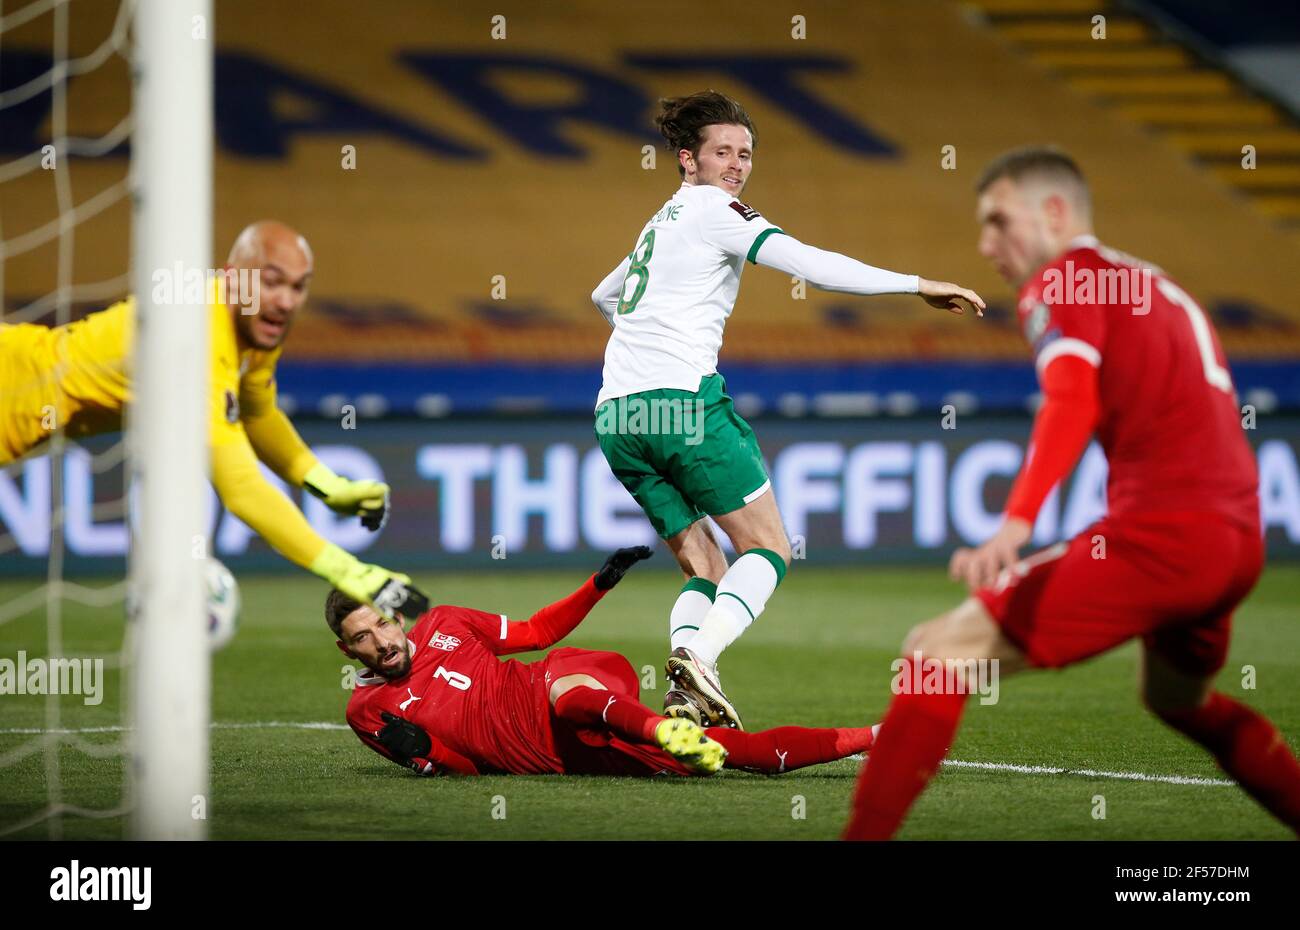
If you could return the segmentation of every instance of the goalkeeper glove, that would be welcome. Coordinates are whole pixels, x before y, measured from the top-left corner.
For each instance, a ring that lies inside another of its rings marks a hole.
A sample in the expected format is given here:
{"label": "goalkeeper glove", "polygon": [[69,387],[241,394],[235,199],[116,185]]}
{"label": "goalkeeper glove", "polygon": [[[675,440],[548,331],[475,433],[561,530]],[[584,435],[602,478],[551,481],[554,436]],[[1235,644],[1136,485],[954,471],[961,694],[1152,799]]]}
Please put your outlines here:
{"label": "goalkeeper glove", "polygon": [[383,529],[388,517],[390,500],[390,488],[386,483],[370,480],[350,480],[337,475],[319,461],[304,477],[302,486],[336,512],[359,515],[363,526],[372,531]]}
{"label": "goalkeeper glove", "polygon": [[395,715],[388,711],[381,711],[381,719],[387,724],[373,735],[397,759],[406,761],[414,757],[425,758],[432,750],[432,742],[427,733],[419,726]]}
{"label": "goalkeeper glove", "polygon": [[389,571],[379,566],[363,563],[336,545],[328,544],[311,565],[311,571],[328,581],[337,589],[354,600],[368,604],[386,619],[395,620],[400,615],[413,619],[428,611],[430,606],[428,597],[411,583],[409,576]]}
{"label": "goalkeeper glove", "polygon": [[608,558],[602,567],[595,575],[594,582],[596,589],[604,591],[609,590],[619,582],[628,569],[638,561],[649,558],[653,553],[648,546],[638,546],[619,549]]}

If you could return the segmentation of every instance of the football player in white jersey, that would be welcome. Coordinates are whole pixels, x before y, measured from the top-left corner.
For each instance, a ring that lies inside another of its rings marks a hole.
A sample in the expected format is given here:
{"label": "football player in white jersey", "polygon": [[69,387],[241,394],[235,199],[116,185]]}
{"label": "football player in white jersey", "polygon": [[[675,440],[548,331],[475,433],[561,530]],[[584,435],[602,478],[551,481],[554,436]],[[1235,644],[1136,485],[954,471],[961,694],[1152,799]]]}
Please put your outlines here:
{"label": "football player in white jersey", "polygon": [[[792,553],[754,433],[734,409],[716,365],[726,319],[733,310],[745,261],[766,265],[823,289],[861,295],[916,293],[931,306],[961,314],[963,299],[982,314],[985,302],[973,291],[953,284],[887,271],[797,241],[738,199],[751,173],[755,140],[753,124],[741,104],[715,91],[661,101],[656,123],[679,164],[683,184],[644,226],[630,254],[596,287],[591,299],[614,328],[607,346],[596,415],[596,437],[614,473],[637,500],[688,578],[671,611],[668,675],[673,684],[665,700],[666,714],[741,728],[740,716],[719,685],[717,658],[762,611],[787,569]],[[713,516],[740,554],[730,566],[703,516]]]}

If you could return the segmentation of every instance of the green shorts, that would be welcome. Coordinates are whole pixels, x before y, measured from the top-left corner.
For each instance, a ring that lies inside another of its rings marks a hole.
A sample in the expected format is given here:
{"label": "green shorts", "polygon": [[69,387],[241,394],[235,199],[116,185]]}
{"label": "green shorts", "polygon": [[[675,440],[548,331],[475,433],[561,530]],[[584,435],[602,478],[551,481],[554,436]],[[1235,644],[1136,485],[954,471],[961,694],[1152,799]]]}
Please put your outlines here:
{"label": "green shorts", "polygon": [[669,539],[706,515],[715,516],[734,511],[760,496],[771,485],[758,443],[750,426],[737,414],[720,375],[702,377],[699,390],[656,389],[608,400],[596,409],[595,426],[596,438],[613,472],[640,505],[661,538]]}

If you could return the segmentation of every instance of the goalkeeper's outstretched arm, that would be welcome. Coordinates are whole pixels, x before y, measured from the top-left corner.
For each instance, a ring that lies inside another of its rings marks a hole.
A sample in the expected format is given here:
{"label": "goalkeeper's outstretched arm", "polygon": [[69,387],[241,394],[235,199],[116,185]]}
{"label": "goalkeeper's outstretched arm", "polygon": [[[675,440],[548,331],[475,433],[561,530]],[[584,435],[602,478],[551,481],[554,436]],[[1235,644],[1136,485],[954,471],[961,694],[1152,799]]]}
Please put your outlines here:
{"label": "goalkeeper's outstretched arm", "polygon": [[339,476],[319,461],[299,435],[289,419],[277,406],[273,357],[241,378],[240,400],[241,421],[256,456],[290,485],[307,489],[337,512],[359,516],[363,525],[372,531],[379,531],[386,524],[390,507],[390,489],[386,483],[370,480],[350,480]]}
{"label": "goalkeeper's outstretched arm", "polygon": [[306,476],[320,462],[299,435],[289,419],[282,411],[275,407],[250,415],[245,404],[242,419],[250,443],[257,457],[285,482],[296,487],[302,487]]}
{"label": "goalkeeper's outstretched arm", "polygon": [[281,555],[316,574],[356,600],[369,604],[387,618],[397,614],[414,617],[428,609],[428,598],[410,583],[409,577],[361,561],[335,544],[329,543],[312,528],[300,510],[283,494],[263,477],[251,447],[242,434],[211,447],[212,482],[225,507],[257,532]]}

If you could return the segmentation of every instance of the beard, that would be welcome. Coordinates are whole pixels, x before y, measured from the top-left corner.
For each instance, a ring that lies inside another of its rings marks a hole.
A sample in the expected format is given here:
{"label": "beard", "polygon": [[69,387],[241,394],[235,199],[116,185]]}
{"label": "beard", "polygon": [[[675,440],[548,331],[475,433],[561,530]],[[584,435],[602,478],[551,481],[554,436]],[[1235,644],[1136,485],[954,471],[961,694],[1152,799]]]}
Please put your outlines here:
{"label": "beard", "polygon": [[374,665],[369,666],[373,672],[388,680],[397,680],[409,674],[412,660],[408,652],[403,648],[398,665],[389,667],[383,664],[385,660],[391,653],[379,657]]}
{"label": "beard", "polygon": [[262,334],[254,324],[250,324],[246,331],[245,341],[253,348],[264,351],[269,351],[277,348],[284,342],[288,334],[288,327],[283,328],[277,335]]}

